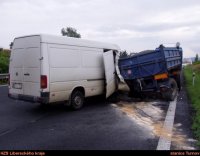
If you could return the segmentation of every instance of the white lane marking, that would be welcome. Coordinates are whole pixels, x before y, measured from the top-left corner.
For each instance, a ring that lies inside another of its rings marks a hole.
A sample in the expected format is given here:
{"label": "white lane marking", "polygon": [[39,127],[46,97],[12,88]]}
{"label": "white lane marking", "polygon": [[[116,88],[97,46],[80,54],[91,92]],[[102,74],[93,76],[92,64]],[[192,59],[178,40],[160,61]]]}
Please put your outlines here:
{"label": "white lane marking", "polygon": [[0,85],[0,87],[4,87],[9,85]]}
{"label": "white lane marking", "polygon": [[172,132],[174,121],[176,107],[177,101],[177,96],[174,101],[170,102],[167,114],[165,120],[161,133],[157,148],[157,150],[170,150],[171,142]]}

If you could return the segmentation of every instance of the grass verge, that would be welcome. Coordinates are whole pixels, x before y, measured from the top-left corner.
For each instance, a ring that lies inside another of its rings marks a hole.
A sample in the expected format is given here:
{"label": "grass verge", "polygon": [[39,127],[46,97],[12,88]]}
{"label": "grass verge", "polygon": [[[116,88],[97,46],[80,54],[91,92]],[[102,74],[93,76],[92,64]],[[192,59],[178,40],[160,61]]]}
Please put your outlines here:
{"label": "grass verge", "polygon": [[[184,69],[184,74],[186,85],[186,89],[190,100],[195,111],[193,118],[193,123],[192,128],[196,137],[196,138],[198,141],[198,145],[200,148],[200,64],[196,64],[198,65],[194,65],[186,66]],[[195,82],[193,86],[193,83],[193,72],[195,72]]]}

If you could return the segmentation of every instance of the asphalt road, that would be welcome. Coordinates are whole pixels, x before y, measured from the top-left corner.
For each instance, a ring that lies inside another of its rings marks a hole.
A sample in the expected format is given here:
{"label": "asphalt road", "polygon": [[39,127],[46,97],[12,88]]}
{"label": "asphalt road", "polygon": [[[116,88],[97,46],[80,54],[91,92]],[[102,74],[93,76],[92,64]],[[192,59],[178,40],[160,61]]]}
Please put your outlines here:
{"label": "asphalt road", "polygon": [[[50,106],[46,108],[42,108],[37,104],[14,100],[8,98],[8,88],[6,87],[0,87],[0,150],[156,150],[161,131],[168,107],[169,103],[161,100],[149,99],[142,101],[133,100],[125,94],[119,94],[120,102],[116,103],[107,102],[97,97],[87,99],[84,108],[78,111],[71,111],[68,107],[61,105]],[[174,134],[172,140],[172,150],[183,149],[186,147],[192,149],[190,141],[194,142],[191,138],[191,129],[188,128],[183,119],[185,112],[189,115],[188,109],[178,109],[176,110],[175,125]],[[187,107],[187,102],[183,103],[180,99],[183,95],[182,93],[178,98],[178,108],[183,106]],[[177,131],[181,130],[181,136]]]}
{"label": "asphalt road", "polygon": [[142,127],[135,123],[124,113],[118,109],[114,108],[111,104],[109,104],[104,101],[94,98],[87,100],[84,108],[79,111],[72,111],[68,108],[62,105],[53,106],[43,109],[39,107],[39,104],[34,104],[10,99],[7,97],[8,91],[7,87],[0,87],[0,150],[73,150],[145,150],[155,150],[158,142],[158,137],[152,135]]}

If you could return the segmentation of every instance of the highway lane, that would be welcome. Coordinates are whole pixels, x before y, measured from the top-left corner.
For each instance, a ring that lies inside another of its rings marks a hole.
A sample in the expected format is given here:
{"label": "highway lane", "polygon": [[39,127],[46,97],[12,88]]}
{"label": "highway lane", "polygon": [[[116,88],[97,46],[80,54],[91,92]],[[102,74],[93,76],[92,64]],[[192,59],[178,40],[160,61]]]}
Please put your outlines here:
{"label": "highway lane", "polygon": [[1,122],[0,131],[0,150],[47,150],[51,149],[56,150],[99,150],[154,150],[156,149],[159,137],[153,135],[147,130],[135,122],[124,112],[108,103],[96,97],[87,100],[84,108],[79,111],[72,111],[68,108],[62,105],[50,106],[44,109],[40,108],[38,104],[34,104],[10,99],[7,97],[8,91],[8,87],[0,87],[0,124]]}

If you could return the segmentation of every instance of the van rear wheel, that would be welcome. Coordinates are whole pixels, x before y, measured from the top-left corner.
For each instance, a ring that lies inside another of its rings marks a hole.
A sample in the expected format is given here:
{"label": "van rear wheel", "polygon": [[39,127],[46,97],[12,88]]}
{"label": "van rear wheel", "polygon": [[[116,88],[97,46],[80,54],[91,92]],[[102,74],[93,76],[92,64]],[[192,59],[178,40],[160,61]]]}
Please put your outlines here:
{"label": "van rear wheel", "polygon": [[84,100],[84,96],[82,92],[77,90],[76,90],[72,93],[71,98],[71,107],[73,110],[77,110],[81,108],[83,106]]}

